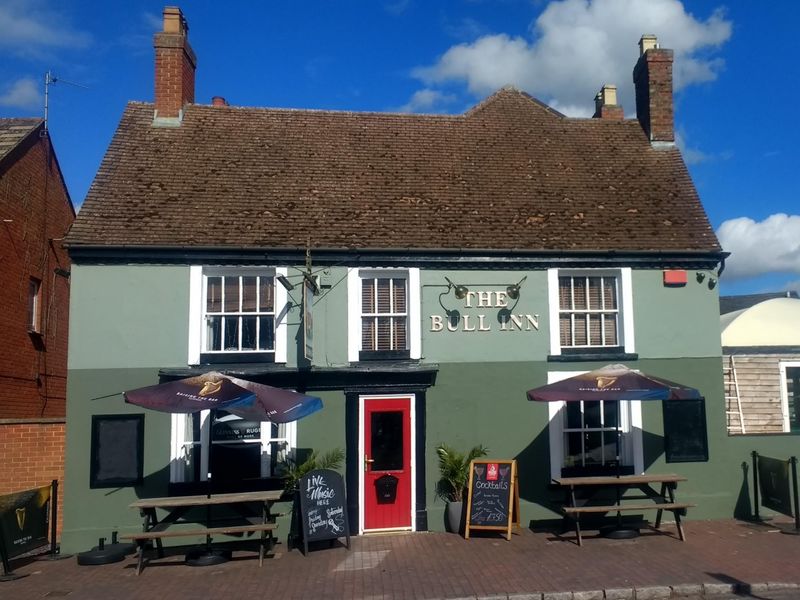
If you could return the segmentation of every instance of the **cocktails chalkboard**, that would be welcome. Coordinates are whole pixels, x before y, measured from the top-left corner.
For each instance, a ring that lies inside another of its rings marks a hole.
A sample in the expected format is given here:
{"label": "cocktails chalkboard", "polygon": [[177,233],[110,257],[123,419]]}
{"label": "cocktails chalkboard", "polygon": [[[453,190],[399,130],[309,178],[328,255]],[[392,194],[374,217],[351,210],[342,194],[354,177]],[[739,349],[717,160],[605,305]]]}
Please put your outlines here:
{"label": "cocktails chalkboard", "polygon": [[304,554],[308,554],[308,543],[313,541],[330,540],[346,537],[346,547],[350,547],[349,527],[346,500],[343,480],[340,474],[334,471],[326,469],[318,469],[310,472],[299,479],[300,520],[304,545]]}
{"label": "cocktails chalkboard", "polygon": [[465,538],[469,539],[470,529],[506,531],[506,536],[510,541],[512,522],[519,525],[519,497],[516,464],[516,460],[492,460],[483,459],[471,461],[470,467]]}

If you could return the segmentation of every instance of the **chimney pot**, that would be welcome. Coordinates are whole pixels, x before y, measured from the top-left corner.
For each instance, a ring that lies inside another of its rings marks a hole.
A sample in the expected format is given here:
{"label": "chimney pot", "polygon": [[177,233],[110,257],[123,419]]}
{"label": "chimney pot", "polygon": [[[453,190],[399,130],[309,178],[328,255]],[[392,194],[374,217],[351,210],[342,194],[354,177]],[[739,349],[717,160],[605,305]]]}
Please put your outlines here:
{"label": "chimney pot", "polygon": [[652,49],[658,49],[657,36],[653,34],[643,34],[639,40],[640,56],[644,54],[647,50]]}
{"label": "chimney pot", "polygon": [[592,118],[597,118],[615,120],[621,120],[625,117],[621,106],[617,105],[617,89],[615,85],[605,84],[595,96],[595,113]]}
{"label": "chimney pot", "polygon": [[218,107],[223,106],[228,106],[228,103],[224,97],[219,96],[215,96],[213,97],[212,98],[212,106]]}
{"label": "chimney pot", "polygon": [[184,34],[188,33],[188,27],[179,7],[165,7],[163,11],[163,33],[180,34]]}

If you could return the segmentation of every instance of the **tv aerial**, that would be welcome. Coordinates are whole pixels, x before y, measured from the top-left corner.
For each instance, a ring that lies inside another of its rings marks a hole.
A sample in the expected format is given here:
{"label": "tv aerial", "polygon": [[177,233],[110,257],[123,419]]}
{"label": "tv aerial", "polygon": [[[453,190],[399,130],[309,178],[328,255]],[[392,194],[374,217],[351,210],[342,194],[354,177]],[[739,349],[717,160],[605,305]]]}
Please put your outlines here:
{"label": "tv aerial", "polygon": [[48,126],[49,104],[49,87],[57,83],[61,83],[84,89],[89,89],[89,87],[85,85],[65,80],[61,78],[57,78],[49,69],[45,74],[44,83],[44,131],[47,131]]}

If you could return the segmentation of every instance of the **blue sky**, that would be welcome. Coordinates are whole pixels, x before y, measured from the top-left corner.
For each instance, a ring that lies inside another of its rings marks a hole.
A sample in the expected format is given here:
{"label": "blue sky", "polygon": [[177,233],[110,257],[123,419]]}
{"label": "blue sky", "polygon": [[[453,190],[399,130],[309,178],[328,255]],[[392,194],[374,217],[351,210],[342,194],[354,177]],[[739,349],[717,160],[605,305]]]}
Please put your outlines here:
{"label": "blue sky", "polygon": [[[642,33],[656,33],[662,47],[675,49],[676,132],[702,201],[726,251],[732,252],[719,288],[724,295],[800,288],[800,187],[798,154],[800,90],[795,44],[800,2],[785,0],[766,2],[679,0],[361,0],[286,2],[229,2],[187,1],[180,5],[190,24],[189,39],[198,57],[196,102],[209,103],[212,96],[223,95],[232,105],[377,111],[462,112],[505,84],[513,84],[571,116],[591,116],[594,95],[605,82],[618,85],[626,114],[634,116],[631,72],[638,55],[637,42]],[[51,87],[49,126],[73,201],[80,206],[128,100],[153,101],[152,34],[161,28],[162,1],[107,2],[40,0],[0,0],[0,116],[40,116],[43,112],[43,77],[49,68],[59,81]]]}

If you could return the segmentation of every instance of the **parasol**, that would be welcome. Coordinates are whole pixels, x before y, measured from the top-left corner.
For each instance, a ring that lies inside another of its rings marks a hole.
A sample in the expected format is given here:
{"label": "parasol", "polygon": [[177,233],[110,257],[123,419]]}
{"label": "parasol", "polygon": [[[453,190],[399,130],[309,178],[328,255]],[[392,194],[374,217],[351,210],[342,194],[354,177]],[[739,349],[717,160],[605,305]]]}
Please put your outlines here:
{"label": "parasol", "polygon": [[[210,423],[214,423],[216,411],[221,409],[247,420],[286,423],[305,417],[322,408],[322,402],[320,398],[232,377],[216,372],[208,373],[124,392],[125,402],[142,407],[168,413],[193,413],[205,410],[212,410]],[[208,448],[207,496],[211,497],[212,491],[211,455],[213,447],[213,441]],[[210,540],[207,536],[206,550],[208,557],[195,564],[216,564],[224,560],[218,556],[211,558]],[[210,524],[210,512],[205,516]]]}
{"label": "parasol", "polygon": [[526,395],[530,401],[552,402],[557,401],[571,402],[586,401],[609,401],[618,402],[614,414],[616,474],[620,476],[619,402],[631,400],[658,400],[662,401],[677,400],[700,400],[702,396],[699,390],[658,377],[645,374],[621,364],[610,364],[598,369],[573,376],[557,382],[529,390]]}

